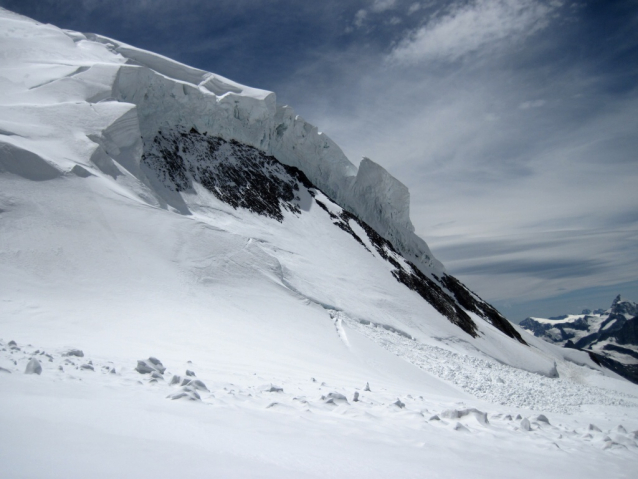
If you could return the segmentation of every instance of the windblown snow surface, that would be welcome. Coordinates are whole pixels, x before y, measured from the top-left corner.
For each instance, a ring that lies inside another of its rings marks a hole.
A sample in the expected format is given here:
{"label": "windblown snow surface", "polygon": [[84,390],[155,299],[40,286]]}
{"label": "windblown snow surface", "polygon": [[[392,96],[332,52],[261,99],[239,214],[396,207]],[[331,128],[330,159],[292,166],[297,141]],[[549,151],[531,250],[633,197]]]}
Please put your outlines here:
{"label": "windblown snow surface", "polygon": [[480,300],[455,284],[410,227],[407,189],[369,159],[356,168],[334,143],[285,107],[277,106],[275,96],[99,36],[66,31],[0,9],[0,476],[10,478],[310,477],[633,477],[638,463],[638,387],[593,363],[583,351],[562,349],[502,325]]}

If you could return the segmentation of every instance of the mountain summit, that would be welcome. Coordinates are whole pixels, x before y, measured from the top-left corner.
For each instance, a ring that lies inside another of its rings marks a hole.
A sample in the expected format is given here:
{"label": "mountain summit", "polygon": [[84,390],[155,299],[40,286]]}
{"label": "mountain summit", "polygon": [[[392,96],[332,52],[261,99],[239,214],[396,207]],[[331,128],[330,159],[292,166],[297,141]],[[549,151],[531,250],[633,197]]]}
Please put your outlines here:
{"label": "mountain summit", "polygon": [[63,30],[0,9],[0,410],[2,467],[7,477],[170,477],[194,474],[219,477],[421,477],[424,469],[445,477],[504,477],[514,468],[536,478],[543,467],[592,478],[602,466],[610,477],[622,474],[636,458],[638,389],[581,351],[557,347],[524,333],[445,270],[410,224],[408,189],[369,158],[354,166],[333,141],[276,100],[274,93],[255,89],[102,36]]}

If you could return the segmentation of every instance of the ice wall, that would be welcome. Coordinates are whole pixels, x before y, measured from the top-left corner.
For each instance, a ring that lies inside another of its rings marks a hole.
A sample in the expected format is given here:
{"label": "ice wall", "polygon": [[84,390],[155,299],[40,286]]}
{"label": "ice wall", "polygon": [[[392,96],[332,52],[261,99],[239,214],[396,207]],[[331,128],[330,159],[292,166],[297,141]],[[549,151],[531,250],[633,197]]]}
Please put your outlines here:
{"label": "ice wall", "polygon": [[248,144],[276,157],[281,162],[301,169],[311,181],[336,201],[368,223],[380,234],[387,239],[407,258],[415,263],[426,273],[443,271],[443,267],[432,255],[426,243],[416,235],[409,217],[409,192],[405,186],[372,160],[365,158],[357,169],[331,139],[298,115],[288,106],[277,105],[275,93],[244,86],[220,76],[184,65],[162,56],[134,48],[104,37],[94,35],[89,38],[104,44],[126,59],[127,64],[121,67],[113,91],[117,99],[137,105],[141,133],[146,142],[151,141],[159,130],[179,126],[189,129],[193,127],[199,131]]}
{"label": "ice wall", "polygon": [[[104,173],[116,177],[120,174],[113,161],[140,178],[139,165],[143,144],[149,144],[160,130],[193,127],[202,132],[251,145],[304,172],[313,183],[345,208],[360,217],[394,245],[405,257],[419,265],[424,272],[441,271],[442,267],[432,256],[425,242],[416,236],[409,218],[409,194],[407,188],[371,160],[365,159],[357,169],[333,141],[299,116],[289,106],[277,106],[275,93],[244,86],[218,75],[191,67],[162,56],[97,35],[66,31],[3,11],[3,19],[22,32],[6,50],[5,60],[15,57],[16,65],[30,64],[28,75],[4,83],[13,91],[6,97],[19,105],[25,116],[42,118],[42,105],[53,109],[74,107],[72,125],[46,121],[50,137],[62,145],[48,148],[47,161],[65,171],[71,168],[69,161],[86,166],[94,165]],[[42,144],[42,137],[32,141]]]}

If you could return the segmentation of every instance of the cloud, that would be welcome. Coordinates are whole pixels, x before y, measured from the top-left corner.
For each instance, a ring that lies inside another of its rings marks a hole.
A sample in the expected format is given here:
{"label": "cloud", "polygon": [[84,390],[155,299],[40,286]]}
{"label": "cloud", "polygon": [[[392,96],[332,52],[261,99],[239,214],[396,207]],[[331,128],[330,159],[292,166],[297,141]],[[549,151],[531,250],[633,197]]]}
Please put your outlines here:
{"label": "cloud", "polygon": [[367,11],[363,9],[356,11],[354,18],[353,23],[356,28],[360,28],[364,25],[368,15]]}
{"label": "cloud", "polygon": [[540,99],[542,100],[538,100],[526,101],[520,104],[518,108],[523,110],[533,108],[538,108],[543,106],[546,102],[547,101]]}
{"label": "cloud", "polygon": [[408,15],[411,15],[415,13],[421,9],[422,7],[422,5],[418,2],[414,2],[416,3],[411,4],[407,11]]}
{"label": "cloud", "polygon": [[495,45],[506,40],[510,41],[524,38],[546,27],[549,22],[550,13],[556,8],[557,4],[546,4],[533,0],[478,0],[466,5],[454,4],[446,14],[433,18],[422,27],[408,34],[394,49],[390,58],[396,62],[409,64],[433,60],[454,61],[466,55]]}
{"label": "cloud", "polygon": [[540,260],[537,261],[524,259],[499,263],[495,262],[485,265],[468,266],[458,269],[457,274],[466,275],[474,275],[479,273],[482,275],[524,275],[537,278],[544,280],[567,279],[571,279],[600,273],[604,270],[606,266],[603,261],[595,259],[584,260],[580,258],[574,259]]}
{"label": "cloud", "polygon": [[370,8],[374,12],[378,13],[393,9],[396,7],[397,0],[374,0]]}

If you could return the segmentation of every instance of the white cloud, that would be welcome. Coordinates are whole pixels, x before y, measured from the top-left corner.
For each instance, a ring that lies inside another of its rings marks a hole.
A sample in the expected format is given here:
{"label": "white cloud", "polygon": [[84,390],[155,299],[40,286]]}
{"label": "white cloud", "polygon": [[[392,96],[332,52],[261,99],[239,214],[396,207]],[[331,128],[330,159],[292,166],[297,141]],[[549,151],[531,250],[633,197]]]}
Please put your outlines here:
{"label": "white cloud", "polygon": [[396,0],[374,0],[373,4],[370,7],[372,11],[377,13],[381,12],[395,8],[396,4]]}
{"label": "white cloud", "polygon": [[505,40],[524,38],[547,26],[551,12],[557,7],[551,4],[544,4],[534,0],[477,0],[469,4],[453,7],[445,15],[431,19],[426,25],[411,33],[396,46],[391,55],[391,59],[403,63],[411,64],[429,60],[441,60],[454,61],[468,54],[491,46]]}
{"label": "white cloud", "polygon": [[409,7],[408,12],[407,10],[408,15],[411,15],[416,12],[422,8],[420,3],[416,2]]}
{"label": "white cloud", "polygon": [[364,25],[368,15],[367,11],[363,9],[357,11],[355,15],[353,23],[356,28],[360,28]]}
{"label": "white cloud", "polygon": [[522,110],[533,108],[538,108],[543,106],[546,102],[545,100],[539,99],[541,100],[526,101],[522,103],[519,105],[519,109],[524,109]]}

